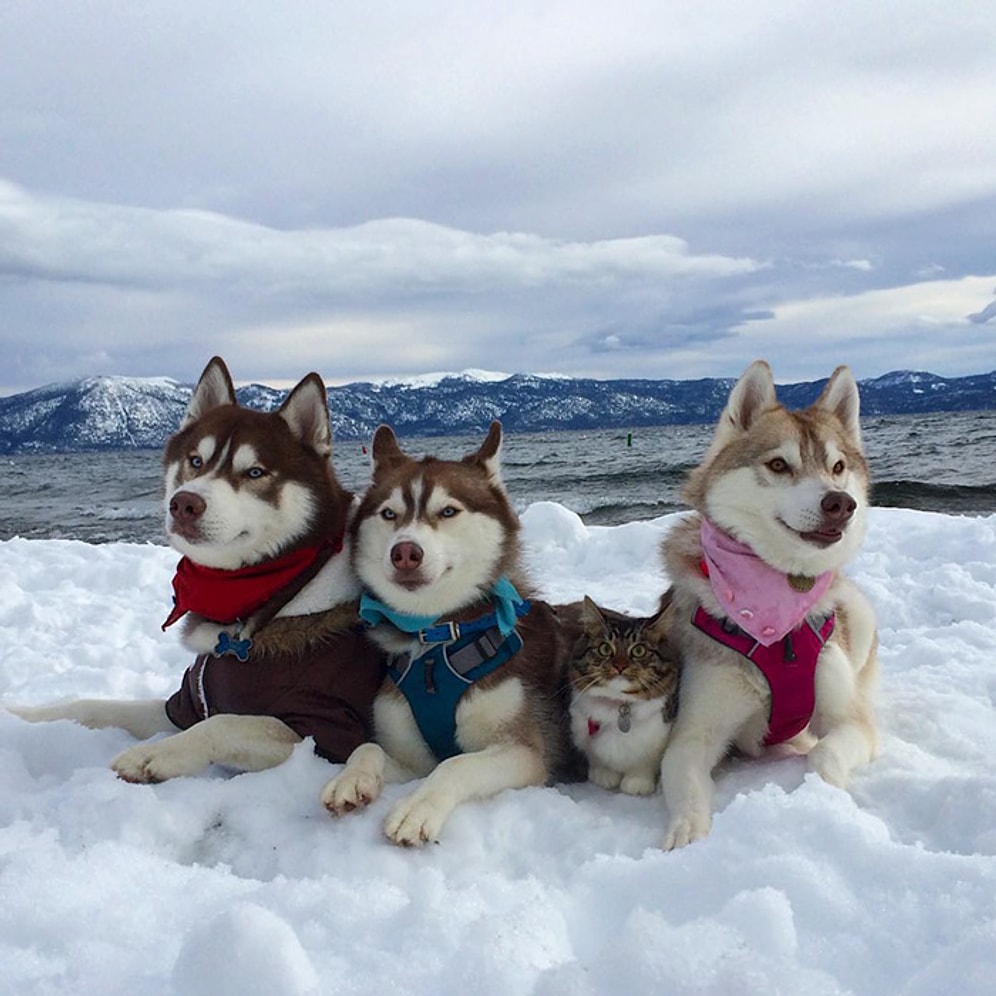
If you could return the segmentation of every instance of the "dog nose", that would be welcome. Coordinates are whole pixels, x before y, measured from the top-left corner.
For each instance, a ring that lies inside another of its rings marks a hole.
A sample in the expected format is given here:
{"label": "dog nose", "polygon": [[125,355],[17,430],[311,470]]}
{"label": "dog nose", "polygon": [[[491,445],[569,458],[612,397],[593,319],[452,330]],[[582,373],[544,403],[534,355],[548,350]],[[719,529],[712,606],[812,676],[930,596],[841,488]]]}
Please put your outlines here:
{"label": "dog nose", "polygon": [[169,503],[169,511],[172,518],[179,523],[190,523],[199,518],[205,511],[207,506],[205,500],[198,494],[187,491],[178,491],[171,499]]}
{"label": "dog nose", "polygon": [[856,508],[856,502],[847,492],[837,491],[831,491],[823,496],[821,503],[821,509],[828,520],[838,524],[844,524],[851,518]]}
{"label": "dog nose", "polygon": [[398,571],[413,571],[419,567],[424,557],[424,552],[418,544],[408,541],[403,541],[394,545],[391,550],[391,563]]}

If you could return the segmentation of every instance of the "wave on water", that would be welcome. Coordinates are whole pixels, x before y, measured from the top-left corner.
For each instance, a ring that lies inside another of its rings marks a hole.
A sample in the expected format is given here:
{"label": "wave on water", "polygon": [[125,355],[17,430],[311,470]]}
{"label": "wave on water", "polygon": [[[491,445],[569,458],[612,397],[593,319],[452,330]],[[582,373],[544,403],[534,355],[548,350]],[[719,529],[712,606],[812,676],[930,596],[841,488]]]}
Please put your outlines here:
{"label": "wave on water", "polygon": [[885,507],[904,507],[948,513],[965,513],[978,514],[996,511],[996,483],[980,485],[966,485],[942,484],[910,480],[888,480],[873,483],[871,499],[873,505]]}

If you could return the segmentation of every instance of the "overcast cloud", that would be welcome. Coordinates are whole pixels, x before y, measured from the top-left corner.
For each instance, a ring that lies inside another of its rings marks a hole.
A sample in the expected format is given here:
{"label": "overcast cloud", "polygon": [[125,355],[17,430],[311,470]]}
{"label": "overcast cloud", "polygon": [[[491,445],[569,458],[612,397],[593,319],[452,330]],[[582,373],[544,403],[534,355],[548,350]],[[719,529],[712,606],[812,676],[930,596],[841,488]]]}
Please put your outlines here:
{"label": "overcast cloud", "polygon": [[0,3],[0,393],[100,373],[194,379],[212,353],[225,355],[238,379],[284,383],[317,368],[331,383],[472,368],[607,377],[734,376],[755,357],[768,357],[781,381],[816,378],[847,362],[861,378],[910,367],[952,376],[996,369],[996,23],[990,2],[710,0],[693,3],[568,0],[363,3],[353,0],[134,3],[81,0],[72,4]]}

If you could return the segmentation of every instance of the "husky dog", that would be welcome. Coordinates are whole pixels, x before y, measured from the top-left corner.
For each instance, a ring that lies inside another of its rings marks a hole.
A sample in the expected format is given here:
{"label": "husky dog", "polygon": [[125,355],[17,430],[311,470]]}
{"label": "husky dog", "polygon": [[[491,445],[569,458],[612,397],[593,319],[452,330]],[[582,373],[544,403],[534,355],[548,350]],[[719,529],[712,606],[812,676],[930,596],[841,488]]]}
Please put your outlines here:
{"label": "husky dog", "polygon": [[691,473],[684,496],[697,512],[680,523],[663,541],[663,558],[672,586],[664,624],[682,659],[681,706],[661,764],[661,784],[670,820],[663,846],[671,850],[706,836],[711,827],[712,769],[732,746],[754,756],[767,744],[784,742],[809,756],[810,766],[827,781],[843,788],[854,768],[872,759],[877,745],[872,706],[876,677],[876,629],[872,609],[857,588],[838,571],[858,553],[864,535],[869,481],[859,430],[859,401],[856,383],[847,367],[837,367],[817,401],[805,411],[789,412],[777,402],[771,370],[765,361],[754,362],[734,387],[702,464]]}
{"label": "husky dog", "polygon": [[551,606],[528,600],[529,592],[519,566],[518,523],[499,476],[501,425],[495,421],[480,448],[457,462],[427,457],[418,462],[403,453],[389,427],[379,427],[372,444],[373,480],[353,522],[353,563],[365,590],[359,613],[371,626],[371,637],[390,654],[388,675],[373,705],[376,741],[359,747],[321,793],[322,804],[336,817],[377,799],[385,781],[398,782],[428,775],[417,789],[394,806],[383,827],[388,838],[399,845],[418,846],[436,839],[452,810],[467,799],[489,797],[504,789],[544,784],[570,754],[564,675],[567,645]]}
{"label": "husky dog", "polygon": [[82,700],[43,707],[10,709],[30,722],[69,718],[92,728],[119,727],[144,740],[162,732],[174,735],[127,749],[110,764],[123,780],[144,784],[195,773],[213,762],[247,771],[280,765],[304,736],[314,737],[318,754],[342,762],[367,736],[372,699],[383,677],[383,659],[363,636],[355,610],[359,589],[343,547],[353,498],[337,482],[330,463],[331,437],[324,383],[316,373],[309,374],[293,389],[277,412],[263,413],[239,407],[225,362],[216,356],[207,365],[194,391],[179,431],[167,442],[164,454],[166,531],[170,544],[182,555],[173,583],[174,605],[162,629],[184,617],[183,642],[198,655],[177,692],[165,701]]}

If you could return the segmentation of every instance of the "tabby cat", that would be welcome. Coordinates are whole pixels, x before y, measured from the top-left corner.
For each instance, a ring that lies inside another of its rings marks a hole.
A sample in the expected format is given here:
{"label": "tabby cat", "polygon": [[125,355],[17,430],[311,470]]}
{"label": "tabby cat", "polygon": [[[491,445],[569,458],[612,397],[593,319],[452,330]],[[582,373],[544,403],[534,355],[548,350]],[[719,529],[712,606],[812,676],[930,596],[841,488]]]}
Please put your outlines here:
{"label": "tabby cat", "polygon": [[652,794],[656,789],[661,758],[677,710],[680,670],[678,661],[659,625],[662,611],[650,618],[634,618],[601,607],[585,595],[581,616],[582,632],[576,643],[568,671],[571,689],[570,719],[573,742],[588,759],[588,778],[602,787],[636,795]]}

